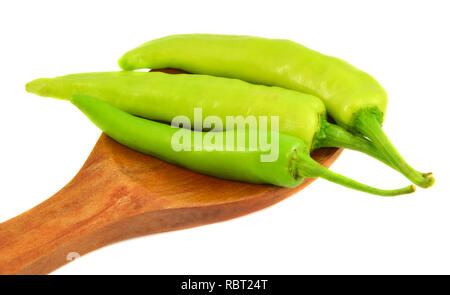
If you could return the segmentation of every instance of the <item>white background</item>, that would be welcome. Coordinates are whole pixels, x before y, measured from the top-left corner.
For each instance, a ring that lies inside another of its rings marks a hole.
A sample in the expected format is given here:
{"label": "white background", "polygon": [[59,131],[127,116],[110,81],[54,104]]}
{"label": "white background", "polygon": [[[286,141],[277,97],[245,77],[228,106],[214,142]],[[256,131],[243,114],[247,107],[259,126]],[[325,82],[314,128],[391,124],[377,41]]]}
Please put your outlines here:
{"label": "white background", "polygon": [[[407,160],[419,170],[434,172],[437,181],[435,186],[427,190],[420,189],[413,195],[394,198],[382,198],[350,190],[320,179],[302,192],[270,208],[235,220],[182,231],[154,235],[122,242],[90,253],[54,272],[58,274],[450,274],[450,205],[448,161],[449,139],[449,30],[450,26],[448,1],[254,1],[179,1],[79,1],[2,1],[0,5],[1,56],[0,161],[1,165],[0,222],[9,219],[45,200],[68,182],[83,164],[101,132],[67,102],[34,96],[25,92],[24,84],[32,79],[81,72],[117,70],[117,60],[124,52],[150,39],[177,33],[207,33],[244,34],[291,39],[319,51],[342,58],[375,76],[389,93],[390,101],[384,129]],[[408,180],[381,164],[358,153],[346,151],[331,169],[375,186],[387,188],[406,185]]]}

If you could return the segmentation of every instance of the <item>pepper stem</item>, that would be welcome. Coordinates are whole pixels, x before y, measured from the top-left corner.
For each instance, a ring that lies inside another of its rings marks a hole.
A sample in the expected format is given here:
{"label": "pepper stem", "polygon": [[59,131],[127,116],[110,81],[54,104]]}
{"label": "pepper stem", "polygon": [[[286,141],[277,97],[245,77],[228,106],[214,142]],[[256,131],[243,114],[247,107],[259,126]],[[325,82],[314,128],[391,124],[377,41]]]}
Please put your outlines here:
{"label": "pepper stem", "polygon": [[355,125],[356,130],[369,139],[370,139],[373,144],[395,168],[412,182],[417,185],[424,188],[430,187],[434,184],[435,180],[432,173],[422,173],[417,171],[407,164],[406,162],[395,148],[381,128],[382,114],[376,109],[371,108],[369,109],[364,109],[357,113],[355,117]]}
{"label": "pepper stem", "polygon": [[325,147],[341,147],[361,152],[366,154],[380,161],[394,169],[398,169],[393,166],[379,150],[374,146],[372,142],[366,139],[359,136],[355,136],[343,128],[337,125],[329,123],[326,119],[321,122],[321,128],[320,135],[317,133],[314,144],[314,149]]}
{"label": "pepper stem", "polygon": [[416,186],[412,185],[397,189],[389,190],[380,189],[369,186],[356,181],[334,172],[322,166],[311,158],[306,152],[296,151],[294,160],[292,165],[295,165],[294,170],[298,177],[320,177],[335,183],[349,188],[368,193],[381,196],[388,197],[411,193],[415,191],[415,187]]}

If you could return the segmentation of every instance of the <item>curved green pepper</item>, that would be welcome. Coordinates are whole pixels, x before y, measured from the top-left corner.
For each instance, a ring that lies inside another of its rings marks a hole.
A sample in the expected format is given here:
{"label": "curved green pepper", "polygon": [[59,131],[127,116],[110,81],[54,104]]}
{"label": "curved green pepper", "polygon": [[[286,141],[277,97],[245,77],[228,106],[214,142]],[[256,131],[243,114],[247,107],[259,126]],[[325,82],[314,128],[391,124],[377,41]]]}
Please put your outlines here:
{"label": "curved green pepper", "polygon": [[378,152],[370,142],[360,137],[354,136],[342,128],[326,121],[326,110],[322,101],[315,96],[282,88],[251,84],[240,80],[202,75],[181,74],[177,75],[172,75],[159,72],[125,72],[108,72],[75,74],[52,78],[43,78],[34,80],[26,85],[27,91],[42,96],[47,96],[63,99],[68,99],[75,94],[86,94],[108,102],[117,107],[129,113],[152,120],[156,120],[170,123],[177,116],[184,115],[190,119],[191,126],[195,128],[194,115],[194,108],[200,108],[203,117],[212,116],[219,117],[222,122],[226,122],[227,116],[251,116],[258,117],[265,116],[269,124],[271,116],[279,116],[279,131],[302,139],[309,148],[332,147],[344,147],[364,152],[389,164],[382,154]]}
{"label": "curved green pepper", "polygon": [[[133,116],[105,102],[86,95],[73,95],[71,100],[89,119],[108,135],[120,143],[133,149],[169,162],[201,173],[226,179],[262,184],[272,184],[285,187],[296,187],[303,181],[304,177],[321,177],[344,186],[365,192],[382,196],[392,196],[414,192],[414,186],[408,186],[400,189],[390,190],[377,189],[360,183],[330,171],[313,160],[309,155],[309,148],[303,141],[295,137],[278,133],[267,132],[268,137],[277,136],[279,144],[279,155],[275,161],[269,162],[261,162],[261,156],[268,152],[263,151],[260,146],[254,150],[250,150],[247,136],[245,143],[241,144],[235,140],[230,146],[227,140],[230,132],[236,131],[216,132],[224,139],[220,150],[205,139],[207,132],[193,131],[182,128],[175,128],[168,125]],[[173,143],[173,139],[178,131],[190,139],[190,150],[175,151]],[[197,135],[201,135],[201,142],[194,140]],[[232,145],[233,150],[227,150]]]}
{"label": "curved green pepper", "polygon": [[429,187],[435,182],[431,173],[420,173],[409,166],[396,150],[381,128],[387,105],[387,94],[380,84],[371,76],[340,59],[325,55],[288,40],[269,39],[246,36],[195,34],[188,35],[174,35],[150,41],[128,52],[119,59],[121,69],[128,70],[147,68],[175,68],[195,73],[237,78],[254,83],[279,86],[316,95],[322,99],[329,113],[340,125],[353,132],[369,138],[390,163],[414,183],[422,187]]}

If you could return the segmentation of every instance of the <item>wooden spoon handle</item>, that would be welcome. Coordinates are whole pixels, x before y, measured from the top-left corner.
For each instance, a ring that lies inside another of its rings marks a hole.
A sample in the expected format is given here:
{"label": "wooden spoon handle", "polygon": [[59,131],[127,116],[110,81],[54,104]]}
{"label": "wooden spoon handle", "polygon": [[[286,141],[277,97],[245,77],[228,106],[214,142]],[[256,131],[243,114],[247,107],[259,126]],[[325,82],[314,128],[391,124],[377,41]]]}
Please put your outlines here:
{"label": "wooden spoon handle", "polygon": [[101,153],[93,152],[84,166],[71,182],[49,199],[28,211],[18,216],[0,224],[0,274],[29,273],[46,273],[57,265],[62,265],[75,256],[85,253],[87,249],[78,247],[77,240],[84,236],[86,232],[95,232],[95,230],[104,226],[106,222],[110,223],[113,215],[117,212],[123,213],[123,210],[117,210],[117,207],[130,205],[124,203],[124,185],[121,180],[121,174],[117,173],[109,167],[105,167],[109,162],[101,158]]}

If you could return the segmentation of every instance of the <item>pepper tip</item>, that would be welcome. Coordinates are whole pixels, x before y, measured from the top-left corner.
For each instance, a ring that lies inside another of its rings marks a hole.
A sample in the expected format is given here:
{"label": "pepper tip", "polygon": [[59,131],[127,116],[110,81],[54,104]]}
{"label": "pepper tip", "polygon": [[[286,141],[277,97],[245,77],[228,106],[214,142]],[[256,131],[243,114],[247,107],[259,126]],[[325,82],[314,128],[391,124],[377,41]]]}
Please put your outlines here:
{"label": "pepper tip", "polygon": [[429,172],[431,173],[428,173],[424,174],[424,176],[427,181],[427,186],[426,184],[425,188],[428,188],[434,185],[435,181],[435,177],[434,179],[433,173]]}
{"label": "pepper tip", "polygon": [[37,80],[32,80],[34,81],[31,81],[25,84],[25,90],[30,93],[37,93],[38,91],[37,86],[36,88],[36,84],[35,81]]}

